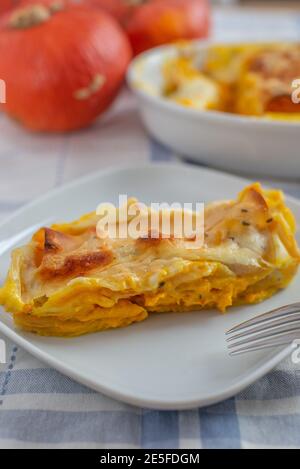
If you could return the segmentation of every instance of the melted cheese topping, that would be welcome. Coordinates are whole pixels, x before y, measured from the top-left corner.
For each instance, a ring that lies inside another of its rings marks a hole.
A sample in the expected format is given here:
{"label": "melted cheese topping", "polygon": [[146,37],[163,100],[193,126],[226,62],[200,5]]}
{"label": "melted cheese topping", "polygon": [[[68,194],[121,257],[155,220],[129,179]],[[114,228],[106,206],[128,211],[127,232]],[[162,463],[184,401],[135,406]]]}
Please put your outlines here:
{"label": "melted cheese topping", "polygon": [[291,98],[293,90],[292,82],[300,76],[300,44],[246,44],[244,45],[222,45],[209,48],[204,63],[199,64],[197,54],[187,54],[184,50],[179,52],[178,57],[167,61],[163,67],[163,74],[165,81],[165,87],[163,93],[166,97],[180,104],[202,110],[208,110],[212,109],[245,115],[250,115],[282,120],[300,120],[300,105],[293,102]]}
{"label": "melted cheese topping", "polygon": [[154,238],[150,236],[137,239],[99,238],[96,233],[96,225],[99,220],[99,214],[91,213],[72,223],[55,225],[50,228],[43,228],[36,233],[29,244],[14,251],[12,255],[12,262],[5,285],[0,291],[0,302],[14,317],[16,324],[25,329],[44,335],[72,336],[113,327],[121,327],[145,319],[150,312],[181,311],[206,308],[217,308],[224,312],[231,305],[261,301],[287,285],[296,272],[300,258],[295,236],[295,224],[293,216],[284,203],[282,193],[275,191],[263,191],[258,183],[245,189],[236,201],[223,201],[208,205],[205,210],[205,237],[203,246],[199,247],[193,239],[177,239],[171,235],[166,239],[161,236]]}
{"label": "melted cheese topping", "polygon": [[165,88],[164,93],[169,99],[182,105],[191,107],[200,110],[217,109],[221,106],[222,98],[222,88],[218,83],[202,73],[195,67],[189,57],[178,57],[180,58],[170,60],[164,65],[163,72],[165,79]]}

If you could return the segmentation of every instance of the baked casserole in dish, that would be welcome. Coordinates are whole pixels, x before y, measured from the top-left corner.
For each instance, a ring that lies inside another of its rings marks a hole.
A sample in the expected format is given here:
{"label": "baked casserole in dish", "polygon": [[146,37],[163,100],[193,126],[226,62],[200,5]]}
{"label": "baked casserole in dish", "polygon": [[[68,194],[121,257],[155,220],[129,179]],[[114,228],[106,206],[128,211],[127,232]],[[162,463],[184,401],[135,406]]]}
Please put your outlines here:
{"label": "baked casserole in dish", "polygon": [[293,83],[300,78],[300,45],[292,43],[273,44],[243,44],[213,45],[207,48],[206,58],[202,60],[200,52],[178,47],[177,55],[171,59],[167,59],[163,65],[164,87],[163,94],[166,98],[184,106],[200,110],[217,110],[236,114],[287,120],[296,120],[300,119],[299,103],[292,101]]}

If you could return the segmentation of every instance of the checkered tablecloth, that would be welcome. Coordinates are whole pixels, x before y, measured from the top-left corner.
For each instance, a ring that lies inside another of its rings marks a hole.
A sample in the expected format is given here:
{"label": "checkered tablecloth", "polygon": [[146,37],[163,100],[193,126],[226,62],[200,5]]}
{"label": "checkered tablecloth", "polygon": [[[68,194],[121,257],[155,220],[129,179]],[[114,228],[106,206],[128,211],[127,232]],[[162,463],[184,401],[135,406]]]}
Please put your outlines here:
{"label": "checkered tablecloth", "polygon": [[[8,360],[6,365],[0,365],[0,448],[48,447],[105,448],[202,448],[300,447],[300,368],[288,360],[235,398],[208,408],[182,412],[160,412],[131,407],[94,392],[76,383],[40,362],[18,347],[8,342]],[[148,138],[140,123],[135,104],[125,89],[112,111],[92,128],[78,133],[66,136],[32,135],[0,115],[0,220],[29,201],[51,189],[90,172],[114,165],[152,160],[173,161],[176,156]],[[215,35],[218,39],[257,38],[265,39],[270,37],[300,39],[300,15],[245,12],[215,13]],[[275,181],[277,185],[294,195],[300,197],[300,182]]]}

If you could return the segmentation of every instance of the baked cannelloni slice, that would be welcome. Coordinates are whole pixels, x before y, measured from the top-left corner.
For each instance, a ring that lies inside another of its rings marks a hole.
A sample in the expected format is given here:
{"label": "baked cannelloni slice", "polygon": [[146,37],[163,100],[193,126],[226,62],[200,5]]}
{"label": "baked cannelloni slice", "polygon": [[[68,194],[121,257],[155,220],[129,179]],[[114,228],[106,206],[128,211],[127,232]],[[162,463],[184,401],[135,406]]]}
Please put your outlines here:
{"label": "baked cannelloni slice", "polygon": [[260,302],[287,286],[296,273],[300,258],[295,236],[295,222],[292,214],[285,204],[282,193],[274,190],[264,191],[258,183],[245,188],[236,201],[223,201],[213,203],[205,207],[204,242],[200,247],[193,238],[179,239],[171,235],[169,237],[148,235],[134,238],[99,237],[96,227],[100,216],[95,212],[84,216],[77,221],[40,229],[26,246],[16,249],[12,254],[12,261],[5,285],[0,291],[0,302],[13,316],[16,325],[25,330],[44,335],[71,336],[124,326],[146,319],[149,314],[160,312],[179,312],[215,308],[224,313],[229,306]]}

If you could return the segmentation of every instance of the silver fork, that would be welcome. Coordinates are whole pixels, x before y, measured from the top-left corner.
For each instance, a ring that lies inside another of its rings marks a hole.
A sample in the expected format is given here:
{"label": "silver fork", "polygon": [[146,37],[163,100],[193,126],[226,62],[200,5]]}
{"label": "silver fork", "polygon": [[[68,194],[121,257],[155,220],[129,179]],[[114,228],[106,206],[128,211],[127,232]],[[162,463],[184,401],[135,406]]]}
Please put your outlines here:
{"label": "silver fork", "polygon": [[230,355],[234,356],[254,351],[285,345],[291,345],[295,339],[299,339],[300,344],[300,302],[276,309],[264,314],[257,316],[234,327],[226,332],[228,347]]}

